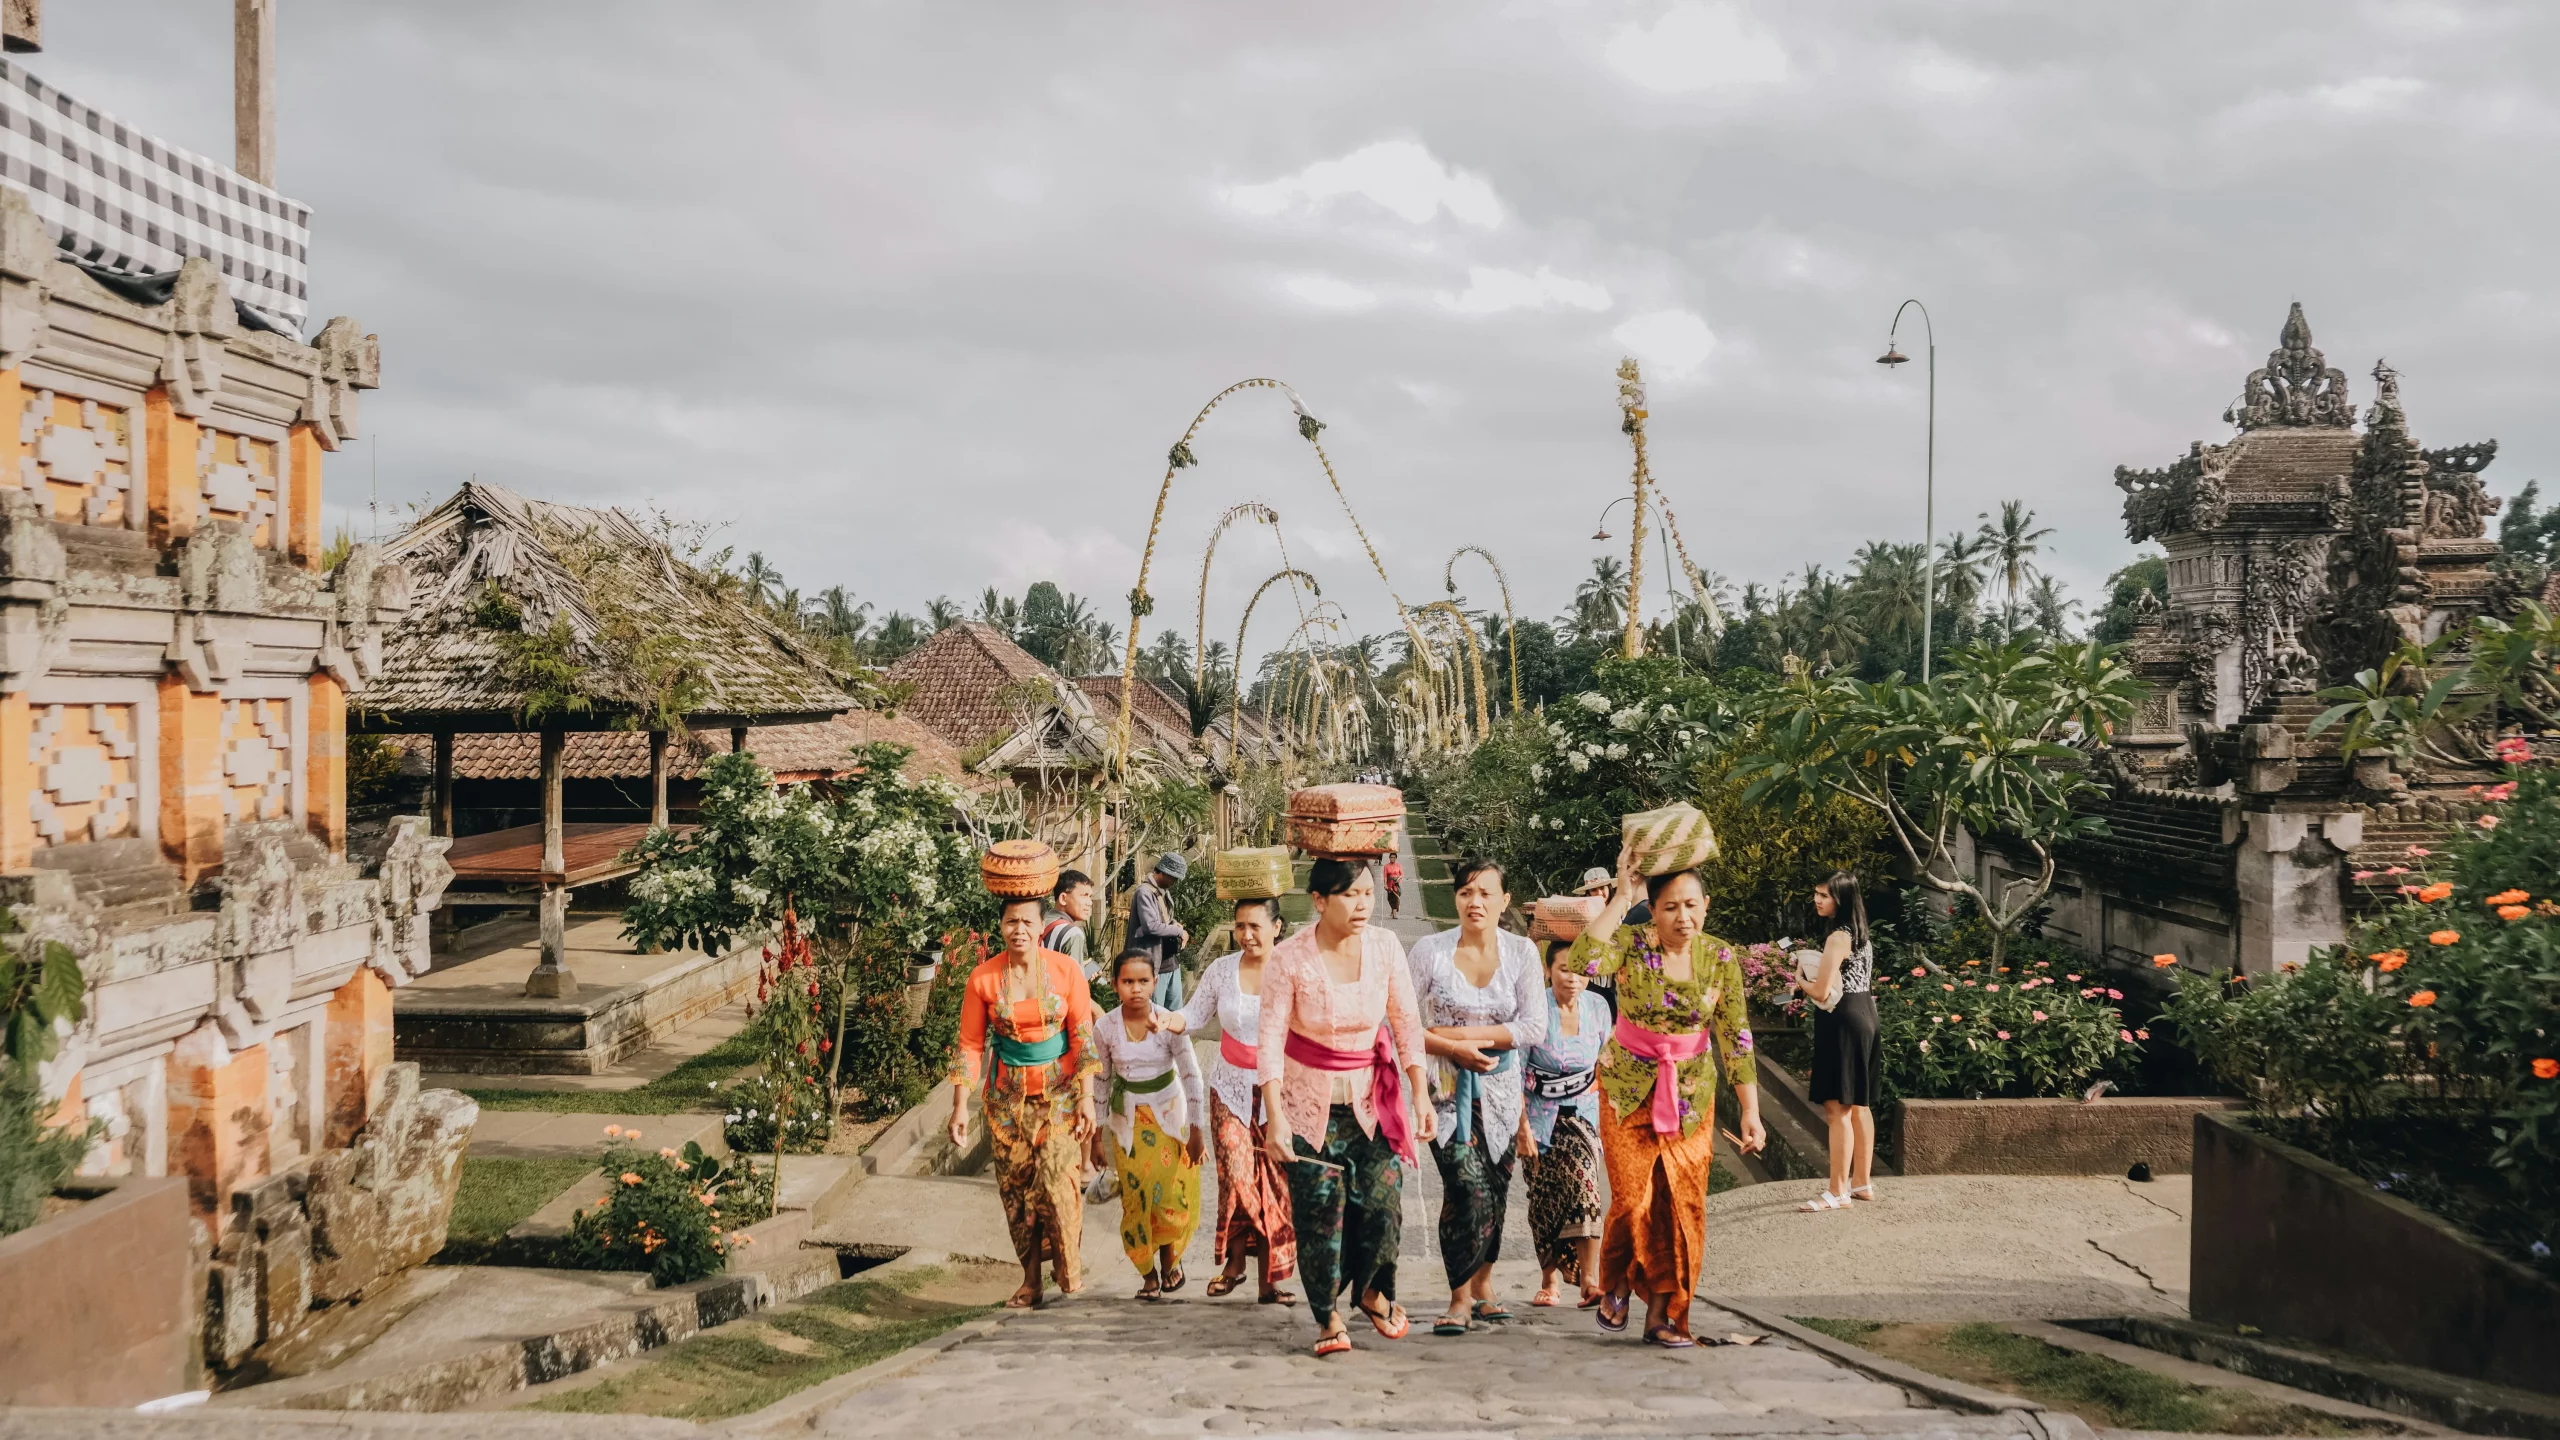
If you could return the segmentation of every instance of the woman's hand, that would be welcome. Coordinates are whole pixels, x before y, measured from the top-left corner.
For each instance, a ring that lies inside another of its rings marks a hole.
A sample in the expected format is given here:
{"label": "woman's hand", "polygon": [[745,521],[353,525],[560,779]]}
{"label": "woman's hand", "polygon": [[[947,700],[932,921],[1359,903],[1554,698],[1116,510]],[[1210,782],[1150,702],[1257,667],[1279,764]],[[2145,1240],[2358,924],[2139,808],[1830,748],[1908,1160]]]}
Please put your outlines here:
{"label": "woman's hand", "polygon": [[1444,1042],[1446,1046],[1445,1055],[1452,1063],[1479,1074],[1492,1072],[1496,1064],[1495,1059],[1486,1054],[1481,1043],[1467,1040],[1449,1040]]}
{"label": "woman's hand", "polygon": [[947,1134],[952,1144],[956,1147],[964,1145],[966,1141],[967,1123],[966,1105],[968,1092],[966,1087],[955,1085],[953,1091],[954,1097],[951,1114],[947,1127]]}
{"label": "woman's hand", "polygon": [[1539,1153],[1533,1130],[1525,1117],[1519,1127],[1515,1142],[1515,1150],[1524,1159],[1536,1159]]}
{"label": "woman's hand", "polygon": [[1646,878],[1637,868],[1632,843],[1623,843],[1616,864],[1616,888],[1613,898],[1621,915],[1632,908],[1638,893],[1643,888]]}
{"label": "woman's hand", "polygon": [[1294,1152],[1293,1140],[1284,1112],[1275,1101],[1269,1105],[1269,1112],[1263,1132],[1264,1148],[1274,1161],[1285,1166],[1298,1158]]}
{"label": "woman's hand", "polygon": [[1072,1123],[1071,1135],[1080,1143],[1090,1143],[1098,1132],[1092,1099],[1088,1095],[1079,1100]]}
{"label": "woman's hand", "polygon": [[1430,1101],[1422,1067],[1410,1067],[1408,1073],[1407,1098],[1418,1116],[1414,1128],[1417,1136],[1424,1141],[1435,1141],[1437,1133],[1436,1109]]}
{"label": "woman's hand", "polygon": [[1740,1121],[1738,1138],[1741,1151],[1746,1154],[1759,1154],[1764,1148],[1768,1137],[1760,1116],[1756,1086],[1737,1086],[1736,1091]]}
{"label": "woman's hand", "polygon": [[1154,1010],[1153,1026],[1179,1037],[1187,1032],[1187,1019],[1179,1010],[1159,1009]]}
{"label": "woman's hand", "polygon": [[1185,1147],[1188,1163],[1196,1168],[1202,1163],[1205,1151],[1205,1138],[1202,1126],[1205,1121],[1205,1116],[1202,1122],[1193,1123],[1186,1138]]}

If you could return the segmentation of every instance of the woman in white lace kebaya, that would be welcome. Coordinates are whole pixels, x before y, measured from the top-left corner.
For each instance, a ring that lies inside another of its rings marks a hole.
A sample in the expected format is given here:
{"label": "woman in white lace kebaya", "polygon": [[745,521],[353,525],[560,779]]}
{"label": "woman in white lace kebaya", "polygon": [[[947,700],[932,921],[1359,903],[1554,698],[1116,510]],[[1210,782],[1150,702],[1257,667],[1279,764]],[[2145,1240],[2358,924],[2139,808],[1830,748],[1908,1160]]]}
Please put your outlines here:
{"label": "woman in white lace kebaya", "polygon": [[1202,974],[1196,992],[1172,1023],[1189,1034],[1215,1020],[1221,1035],[1209,1069],[1209,1122],[1218,1175],[1218,1200],[1213,1252],[1223,1271],[1206,1286],[1211,1298],[1229,1294],[1243,1282],[1249,1255],[1260,1257],[1259,1303],[1293,1304],[1298,1297],[1278,1284],[1295,1274],[1297,1246],[1285,1173],[1263,1145],[1264,1122],[1256,1089],[1263,966],[1280,929],[1275,900],[1243,899],[1233,909],[1235,952],[1212,962]]}

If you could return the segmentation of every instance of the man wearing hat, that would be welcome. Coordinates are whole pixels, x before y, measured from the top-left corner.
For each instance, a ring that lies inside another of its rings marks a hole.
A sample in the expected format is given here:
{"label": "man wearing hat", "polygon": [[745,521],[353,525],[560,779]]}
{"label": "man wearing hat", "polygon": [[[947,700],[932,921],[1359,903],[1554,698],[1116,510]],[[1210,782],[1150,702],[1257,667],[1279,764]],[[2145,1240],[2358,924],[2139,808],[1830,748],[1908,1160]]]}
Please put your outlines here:
{"label": "man wearing hat", "polygon": [[[1582,896],[1599,898],[1605,903],[1614,886],[1614,874],[1605,867],[1595,866],[1586,870],[1581,878],[1579,892]],[[1617,1012],[1614,980],[1593,977],[1587,987],[1599,995],[1610,1008],[1613,1022]],[[1631,927],[1650,923],[1650,904],[1640,899],[1621,923]]]}
{"label": "man wearing hat", "polygon": [[1178,853],[1166,853],[1160,857],[1149,879],[1140,883],[1132,893],[1127,947],[1147,950],[1156,957],[1157,980],[1153,1003],[1164,1009],[1181,1009],[1184,1000],[1182,971],[1173,961],[1188,941],[1188,931],[1173,919],[1171,891],[1187,874],[1187,861]]}

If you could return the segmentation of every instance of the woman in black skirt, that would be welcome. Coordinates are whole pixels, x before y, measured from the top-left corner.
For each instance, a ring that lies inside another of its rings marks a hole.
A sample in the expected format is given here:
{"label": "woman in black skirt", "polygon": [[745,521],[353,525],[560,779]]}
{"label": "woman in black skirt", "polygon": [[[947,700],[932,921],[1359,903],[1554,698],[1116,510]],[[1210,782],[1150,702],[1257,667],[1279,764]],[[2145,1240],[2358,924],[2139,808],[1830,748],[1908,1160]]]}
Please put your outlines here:
{"label": "woman in black skirt", "polygon": [[1873,953],[1856,875],[1841,870],[1813,891],[1817,914],[1829,929],[1817,972],[1800,987],[1817,1006],[1809,1097],[1821,1106],[1826,1119],[1830,1173],[1827,1190],[1799,1207],[1807,1213],[1848,1208],[1854,1200],[1875,1201],[1872,1172],[1875,1131],[1873,1113],[1879,1066],[1878,1023],[1872,995]]}

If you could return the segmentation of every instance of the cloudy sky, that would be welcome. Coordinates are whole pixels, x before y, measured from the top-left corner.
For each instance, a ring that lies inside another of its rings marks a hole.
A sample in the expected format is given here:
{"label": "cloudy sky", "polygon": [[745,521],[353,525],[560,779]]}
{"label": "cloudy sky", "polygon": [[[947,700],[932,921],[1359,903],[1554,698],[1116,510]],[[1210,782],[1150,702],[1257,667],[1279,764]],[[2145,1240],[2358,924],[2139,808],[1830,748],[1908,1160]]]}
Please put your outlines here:
{"label": "cloudy sky", "polygon": [[[283,3],[280,188],[314,207],[313,313],[353,315],[382,337],[384,383],[329,475],[331,505],[364,528],[376,465],[384,514],[477,475],[533,494],[715,520],[809,591],[837,582],[884,609],[1049,577],[1121,610],[1169,446],[1209,395],[1245,376],[1278,376],[1302,393],[1397,590],[1419,604],[1462,543],[1500,555],[1524,614],[1554,614],[1595,555],[1593,517],[1627,482],[1611,369],[1633,352],[1652,376],[1652,457],[1699,563],[1741,581],[1843,562],[1864,538],[1920,536],[1925,375],[1873,365],[1898,302],[1918,295],[1939,320],[1938,530],[2019,496],[2059,530],[2050,564],[2084,598],[2125,558],[2112,467],[2159,464],[2206,438],[2297,298],[2361,404],[2377,356],[2396,365],[2423,440],[2500,439],[2494,489],[2552,472],[2560,303],[2551,262],[2560,12],[2532,4],[1615,3],[971,4]],[[1281,398],[1248,391],[1210,418],[1165,517],[1153,629],[1191,605],[1201,543],[1223,507],[1268,501],[1296,558],[1371,631],[1392,612]],[[35,72],[175,144],[230,155],[228,5],[215,0],[57,0]],[[1210,594],[1213,634],[1279,561],[1267,533],[1235,532]]]}

